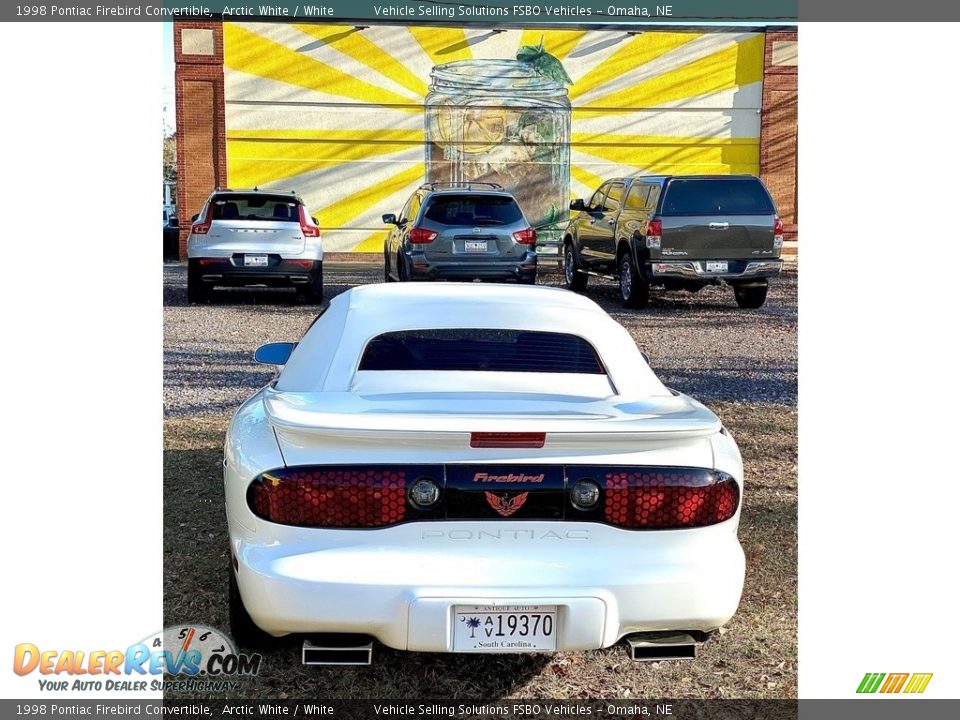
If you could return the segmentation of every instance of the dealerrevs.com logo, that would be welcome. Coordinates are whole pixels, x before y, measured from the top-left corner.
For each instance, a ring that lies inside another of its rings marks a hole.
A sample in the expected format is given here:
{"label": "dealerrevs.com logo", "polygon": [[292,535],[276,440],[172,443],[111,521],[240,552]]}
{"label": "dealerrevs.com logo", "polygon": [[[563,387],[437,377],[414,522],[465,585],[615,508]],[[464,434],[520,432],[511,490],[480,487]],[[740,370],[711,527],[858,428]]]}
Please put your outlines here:
{"label": "dealerrevs.com logo", "polygon": [[42,649],[31,643],[19,643],[14,650],[14,672],[21,676],[36,676],[41,691],[143,691],[171,690],[222,692],[239,688],[241,678],[257,675],[262,659],[262,655],[239,653],[230,639],[216,629],[198,625],[180,625],[166,628],[161,632],[134,643],[123,650],[70,650]]}
{"label": "dealerrevs.com logo", "polygon": [[895,694],[899,693],[912,694],[923,693],[933,676],[933,673],[866,673],[860,683],[856,691],[859,694],[871,694],[875,693],[888,694]]}

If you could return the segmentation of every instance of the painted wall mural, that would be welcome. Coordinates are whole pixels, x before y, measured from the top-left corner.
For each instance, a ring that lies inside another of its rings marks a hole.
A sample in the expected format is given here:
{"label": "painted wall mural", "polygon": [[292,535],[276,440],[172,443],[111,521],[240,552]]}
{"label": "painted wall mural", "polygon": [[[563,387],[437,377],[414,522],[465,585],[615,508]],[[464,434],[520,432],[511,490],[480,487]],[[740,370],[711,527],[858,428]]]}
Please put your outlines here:
{"label": "painted wall mural", "polygon": [[565,222],[570,197],[587,197],[606,177],[638,173],[758,173],[763,37],[760,33],[555,30],[507,30],[377,26],[369,28],[316,24],[224,23],[224,58],[228,177],[230,186],[298,191],[322,226],[327,251],[380,252],[386,234],[380,214],[398,211],[413,189],[425,181],[495,182],[514,192],[531,223],[547,230]]}

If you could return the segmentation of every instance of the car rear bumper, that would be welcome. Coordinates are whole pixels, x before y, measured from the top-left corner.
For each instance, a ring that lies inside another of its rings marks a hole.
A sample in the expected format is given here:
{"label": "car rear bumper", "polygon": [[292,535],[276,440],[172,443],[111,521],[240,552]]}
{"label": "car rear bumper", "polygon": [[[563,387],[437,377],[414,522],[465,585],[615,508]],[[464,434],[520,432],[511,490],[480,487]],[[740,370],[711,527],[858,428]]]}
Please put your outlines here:
{"label": "car rear bumper", "polygon": [[310,283],[322,266],[322,261],[305,259],[285,259],[277,255],[268,255],[268,264],[264,266],[247,266],[243,264],[243,255],[229,257],[205,258],[193,258],[189,260],[189,273],[203,282],[212,285],[283,284],[298,285]]}
{"label": "car rear bumper", "polygon": [[[256,543],[234,536],[233,549],[239,565],[237,577],[243,603],[256,625],[273,634],[337,632],[369,634],[394,649],[453,653],[454,606],[461,605],[557,605],[557,650],[581,650],[608,647],[630,633],[667,630],[706,631],[718,628],[733,616],[739,602],[744,578],[744,556],[730,521],[706,529],[638,533],[585,523],[429,523],[371,531],[319,531],[340,537],[335,548],[305,541],[318,531],[280,530],[288,541]],[[381,533],[383,540],[371,545],[369,536],[351,544],[343,535]],[[603,537],[594,543],[592,532]]]}
{"label": "car rear bumper", "polygon": [[727,260],[728,268],[727,272],[707,271],[706,266],[707,260],[660,260],[648,262],[644,265],[644,274],[647,280],[653,282],[666,279],[673,279],[707,282],[720,279],[733,282],[774,277],[782,272],[782,260],[776,259],[743,261]]}
{"label": "car rear bumper", "polygon": [[520,259],[513,258],[502,260],[466,261],[462,259],[450,261],[431,261],[421,254],[413,253],[407,259],[408,277],[412,280],[437,280],[441,279],[470,280],[478,279],[487,280],[504,280],[531,281],[537,276],[537,253],[527,253]]}

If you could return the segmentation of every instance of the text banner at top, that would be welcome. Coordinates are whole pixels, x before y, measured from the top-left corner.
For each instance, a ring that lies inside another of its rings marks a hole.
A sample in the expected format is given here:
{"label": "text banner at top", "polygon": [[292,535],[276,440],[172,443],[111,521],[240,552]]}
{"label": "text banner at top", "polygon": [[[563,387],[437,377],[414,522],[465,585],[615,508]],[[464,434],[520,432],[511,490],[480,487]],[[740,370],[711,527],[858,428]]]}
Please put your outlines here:
{"label": "text banner at top", "polygon": [[394,23],[566,25],[592,26],[656,23],[695,24],[705,22],[727,22],[769,24],[791,24],[796,21],[798,0],[661,0],[654,2],[624,0],[525,2],[509,0],[279,0],[265,3],[198,0],[160,0],[154,3],[125,1],[98,3],[64,1],[60,3],[31,3],[4,5],[0,10],[1,21],[85,21],[257,20]]}

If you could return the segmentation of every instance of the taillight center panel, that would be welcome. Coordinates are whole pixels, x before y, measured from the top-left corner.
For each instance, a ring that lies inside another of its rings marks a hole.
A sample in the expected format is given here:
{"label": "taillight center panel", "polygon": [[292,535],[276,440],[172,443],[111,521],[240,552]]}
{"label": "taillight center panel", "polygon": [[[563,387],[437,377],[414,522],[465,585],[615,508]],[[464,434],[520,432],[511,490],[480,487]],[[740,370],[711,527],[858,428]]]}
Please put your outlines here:
{"label": "taillight center panel", "polygon": [[[630,530],[659,530],[704,527],[728,520],[735,515],[740,503],[740,486],[730,474],[706,468],[604,465],[600,466],[527,464],[514,465],[450,464],[442,465],[328,465],[284,467],[262,473],[247,487],[247,503],[253,513],[262,520],[290,526],[347,529],[381,528],[409,522],[457,520],[531,520],[596,522]],[[423,506],[422,495],[411,496],[411,490],[418,481],[434,483],[440,490],[434,503]],[[594,502],[584,507],[584,497]],[[579,482],[581,493],[573,492]]]}

